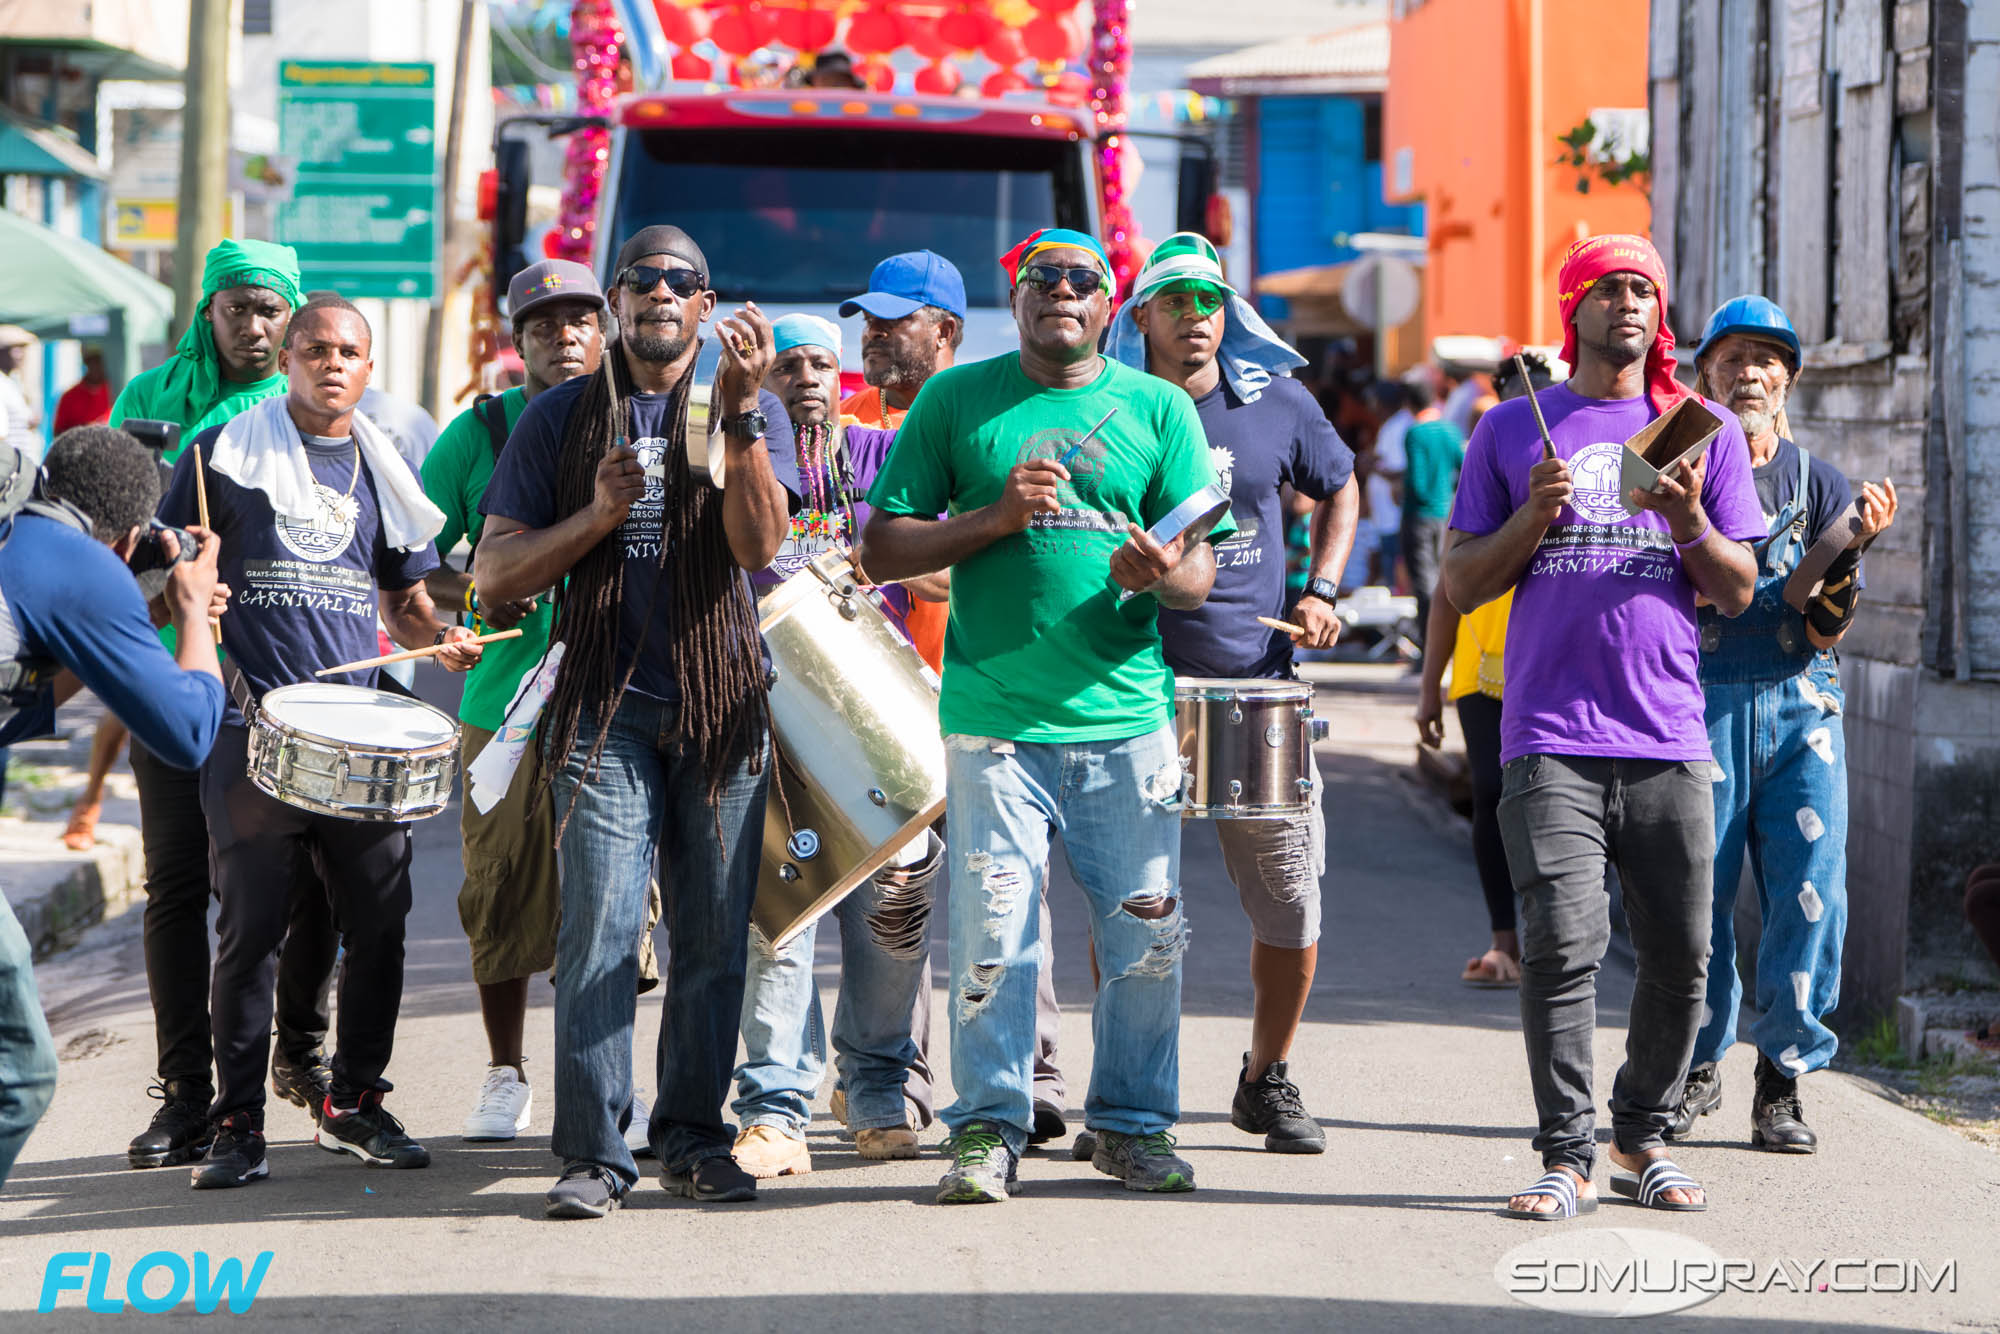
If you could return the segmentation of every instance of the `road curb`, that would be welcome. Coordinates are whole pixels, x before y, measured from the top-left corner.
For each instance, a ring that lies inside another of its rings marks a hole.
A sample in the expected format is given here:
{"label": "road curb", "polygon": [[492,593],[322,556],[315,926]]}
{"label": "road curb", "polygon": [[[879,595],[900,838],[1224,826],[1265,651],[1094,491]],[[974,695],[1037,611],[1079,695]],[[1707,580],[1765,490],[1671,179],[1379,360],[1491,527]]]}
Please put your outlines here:
{"label": "road curb", "polygon": [[[97,845],[87,852],[73,854],[56,842],[60,827],[37,824],[28,827],[47,830],[55,848],[45,856],[15,847],[0,850],[0,877],[9,885],[8,901],[31,945],[36,962],[72,945],[87,928],[120,914],[144,897],[144,861],[139,830],[129,825],[101,824],[96,829]],[[31,857],[30,865],[41,874],[27,877],[16,876],[15,866]],[[12,887],[27,879],[36,887],[26,894]]]}

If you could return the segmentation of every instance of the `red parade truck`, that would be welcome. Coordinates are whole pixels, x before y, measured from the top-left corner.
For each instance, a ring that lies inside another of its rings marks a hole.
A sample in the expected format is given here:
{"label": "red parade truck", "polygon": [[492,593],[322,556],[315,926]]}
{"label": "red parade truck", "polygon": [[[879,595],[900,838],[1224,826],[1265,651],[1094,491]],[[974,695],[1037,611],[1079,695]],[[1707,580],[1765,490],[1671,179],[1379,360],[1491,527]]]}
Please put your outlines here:
{"label": "red parade truck", "polygon": [[[1099,189],[1091,113],[1014,96],[999,101],[837,89],[710,90],[679,85],[625,97],[610,118],[523,116],[506,119],[496,132],[495,291],[529,259],[522,252],[529,158],[526,144],[509,131],[534,124],[556,134],[609,124],[609,156],[598,204],[592,264],[608,288],[617,241],[649,224],[671,221],[702,244],[721,305],[753,298],[771,315],[802,311],[838,321],[838,303],[865,290],[873,265],[890,254],[928,248],[950,259],[964,275],[968,307],[961,361],[998,355],[1017,346],[999,256],[1031,230],[1052,225],[1099,233]],[[1213,156],[1204,138],[1176,135],[1182,146],[1176,227],[1202,230],[1214,181]],[[849,336],[843,359],[850,383],[858,383],[859,337]]]}

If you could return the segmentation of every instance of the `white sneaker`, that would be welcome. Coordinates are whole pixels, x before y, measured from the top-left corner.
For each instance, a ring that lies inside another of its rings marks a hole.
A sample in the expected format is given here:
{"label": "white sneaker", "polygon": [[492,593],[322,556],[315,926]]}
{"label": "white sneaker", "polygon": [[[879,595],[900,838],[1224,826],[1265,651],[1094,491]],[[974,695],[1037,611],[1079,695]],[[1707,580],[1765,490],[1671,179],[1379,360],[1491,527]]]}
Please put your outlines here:
{"label": "white sneaker", "polygon": [[481,1086],[476,1106],[463,1125],[462,1138],[468,1141],[509,1141],[529,1126],[533,1093],[530,1086],[518,1076],[513,1066],[491,1067]]}
{"label": "white sneaker", "polygon": [[632,1117],[624,1136],[627,1147],[635,1158],[649,1158],[653,1153],[648,1136],[650,1108],[646,1100],[634,1092]]}

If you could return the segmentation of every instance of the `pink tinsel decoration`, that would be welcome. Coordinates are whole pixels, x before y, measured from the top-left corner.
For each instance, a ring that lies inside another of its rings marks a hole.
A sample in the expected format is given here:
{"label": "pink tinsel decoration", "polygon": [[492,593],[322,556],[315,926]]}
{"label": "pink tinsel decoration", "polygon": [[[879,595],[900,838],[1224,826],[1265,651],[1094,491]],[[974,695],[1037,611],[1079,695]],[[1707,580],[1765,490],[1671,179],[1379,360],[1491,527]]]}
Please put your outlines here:
{"label": "pink tinsel decoration", "polygon": [[1102,196],[1102,231],[1119,293],[1128,292],[1135,268],[1134,253],[1137,230],[1126,195],[1124,157],[1127,150],[1122,130],[1127,126],[1127,96],[1131,55],[1129,27],[1131,0],[1095,0],[1092,38],[1086,57],[1091,90],[1089,102],[1102,138],[1098,150],[1099,177]]}
{"label": "pink tinsel decoration", "polygon": [[[588,128],[570,135],[566,152],[562,204],[550,251],[553,256],[588,263],[592,256],[599,198],[608,159],[609,131]],[[620,46],[623,40],[611,0],[573,0],[571,39],[578,89],[578,115],[611,115],[615,109]]]}

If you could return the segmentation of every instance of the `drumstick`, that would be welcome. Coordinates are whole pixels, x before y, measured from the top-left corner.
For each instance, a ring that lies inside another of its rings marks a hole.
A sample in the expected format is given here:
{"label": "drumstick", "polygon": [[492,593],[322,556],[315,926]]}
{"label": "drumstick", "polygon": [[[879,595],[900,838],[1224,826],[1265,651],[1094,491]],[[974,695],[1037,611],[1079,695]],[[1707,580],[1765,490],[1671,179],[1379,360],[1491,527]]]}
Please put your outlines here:
{"label": "drumstick", "polygon": [[1270,628],[1294,635],[1304,635],[1308,632],[1302,627],[1271,617],[1259,615],[1257,621]]}
{"label": "drumstick", "polygon": [[1543,442],[1545,460],[1551,460],[1558,457],[1539,404],[1523,355],[1518,352],[1512,356],[1517,372],[1520,376]]}
{"label": "drumstick", "polygon": [[324,677],[397,662],[431,657],[456,644],[481,644],[518,637],[524,633],[520,626],[464,640],[452,641],[347,663],[317,671],[314,676]]}
{"label": "drumstick", "polygon": [[[198,445],[191,445],[194,456],[194,467],[199,523],[205,530],[210,528],[210,519],[205,487],[205,474],[201,452]],[[215,644],[219,646],[222,642],[222,633],[219,622],[211,620],[211,626]]]}

